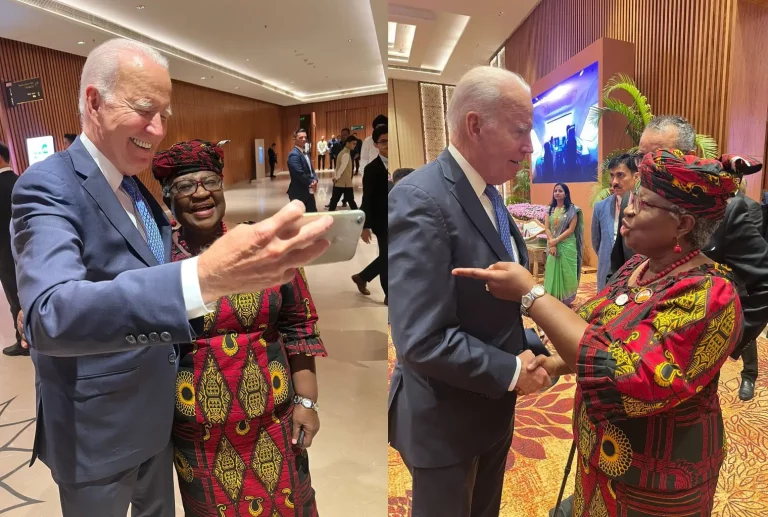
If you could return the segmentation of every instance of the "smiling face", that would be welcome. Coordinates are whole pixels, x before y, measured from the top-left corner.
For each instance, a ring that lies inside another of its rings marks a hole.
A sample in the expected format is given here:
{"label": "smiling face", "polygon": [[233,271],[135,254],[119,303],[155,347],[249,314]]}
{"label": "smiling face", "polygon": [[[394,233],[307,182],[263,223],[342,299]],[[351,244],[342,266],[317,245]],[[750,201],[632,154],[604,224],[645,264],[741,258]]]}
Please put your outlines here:
{"label": "smiling face", "polygon": [[[171,184],[170,194],[171,198],[171,209],[176,219],[182,226],[186,232],[194,232],[207,233],[218,228],[225,215],[226,205],[223,189],[215,190],[216,184],[221,185],[221,176],[211,171],[199,171],[174,178]],[[197,182],[203,183],[195,185],[196,189],[193,194],[187,195],[183,192],[176,192]],[[214,192],[209,192],[205,187],[210,188]]]}
{"label": "smiling face", "polygon": [[165,136],[168,117],[170,113],[171,83],[168,71],[145,56],[134,53],[121,58],[115,90],[111,97],[106,97],[93,84],[86,87],[86,111],[84,119],[84,129],[95,145],[122,174],[133,175],[149,166],[155,151]]}

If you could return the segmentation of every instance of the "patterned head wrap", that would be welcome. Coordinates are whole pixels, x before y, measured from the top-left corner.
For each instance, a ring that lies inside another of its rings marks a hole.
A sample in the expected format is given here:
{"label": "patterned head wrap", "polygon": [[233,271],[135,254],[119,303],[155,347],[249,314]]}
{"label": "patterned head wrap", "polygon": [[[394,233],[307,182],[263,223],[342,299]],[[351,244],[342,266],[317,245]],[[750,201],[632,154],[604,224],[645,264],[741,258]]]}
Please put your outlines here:
{"label": "patterned head wrap", "polygon": [[220,146],[203,140],[196,139],[178,143],[155,155],[152,164],[152,171],[154,176],[161,184],[178,176],[205,170],[210,170],[222,176],[224,164],[223,152]]}
{"label": "patterned head wrap", "polygon": [[763,167],[758,160],[742,156],[724,155],[715,160],[703,159],[675,149],[662,149],[645,155],[639,167],[641,185],[696,217],[701,217],[715,221],[722,219],[728,200],[735,195],[742,175],[755,173]]}

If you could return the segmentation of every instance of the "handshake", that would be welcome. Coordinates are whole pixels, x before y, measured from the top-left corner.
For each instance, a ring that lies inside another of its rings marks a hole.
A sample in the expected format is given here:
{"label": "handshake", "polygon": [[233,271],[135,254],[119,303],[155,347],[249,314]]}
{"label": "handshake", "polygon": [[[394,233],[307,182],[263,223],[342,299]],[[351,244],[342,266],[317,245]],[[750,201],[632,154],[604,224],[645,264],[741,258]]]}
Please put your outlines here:
{"label": "handshake", "polygon": [[526,350],[516,357],[520,358],[521,368],[516,384],[510,387],[510,391],[514,391],[521,395],[526,395],[537,392],[552,385],[552,378],[557,376],[558,372],[559,366],[562,361],[558,356],[548,357],[544,355],[535,356],[530,350]]}

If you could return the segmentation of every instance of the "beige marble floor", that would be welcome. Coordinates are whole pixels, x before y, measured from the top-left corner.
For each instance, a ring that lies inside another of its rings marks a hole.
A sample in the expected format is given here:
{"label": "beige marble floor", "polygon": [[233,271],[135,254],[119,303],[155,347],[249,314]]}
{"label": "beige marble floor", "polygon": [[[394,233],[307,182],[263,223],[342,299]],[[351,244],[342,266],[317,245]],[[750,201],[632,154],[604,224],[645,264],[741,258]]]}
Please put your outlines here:
{"label": "beige marble floor", "polygon": [[[330,357],[318,360],[321,430],[310,450],[311,473],[317,496],[320,515],[339,517],[384,517],[387,507],[386,386],[387,364],[387,310],[378,280],[368,286],[373,294],[369,297],[361,296],[350,279],[351,274],[362,269],[377,253],[375,244],[367,245],[361,242],[356,256],[350,262],[306,268],[307,275],[320,318],[319,326]],[[55,517],[61,515],[57,490],[46,467],[38,461],[32,468],[27,467],[34,433],[34,371],[28,357],[9,357],[0,355],[0,497],[0,515],[12,517]],[[287,201],[288,175],[282,174],[275,180],[259,180],[250,185],[241,185],[226,191],[228,221],[259,220],[273,213]],[[13,339],[10,318],[4,297],[0,297],[0,346],[7,346]],[[322,211],[330,198],[329,174],[322,175],[316,202]],[[356,176],[356,199],[361,199],[360,179]],[[177,496],[177,517],[184,514]]]}

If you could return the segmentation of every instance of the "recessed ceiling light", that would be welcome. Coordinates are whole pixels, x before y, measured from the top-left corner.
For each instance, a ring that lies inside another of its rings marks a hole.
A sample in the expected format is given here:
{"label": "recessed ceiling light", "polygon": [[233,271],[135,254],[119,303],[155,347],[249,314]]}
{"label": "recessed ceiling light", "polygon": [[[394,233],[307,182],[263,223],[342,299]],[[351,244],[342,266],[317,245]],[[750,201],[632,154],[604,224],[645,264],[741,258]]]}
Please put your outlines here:
{"label": "recessed ceiling light", "polygon": [[248,58],[246,58],[245,61],[248,62],[251,60]]}
{"label": "recessed ceiling light", "polygon": [[143,5],[138,5],[137,4],[136,9],[141,10],[145,9],[145,6]]}
{"label": "recessed ceiling light", "polygon": [[207,78],[204,76],[200,78],[202,79],[200,80],[204,80]]}
{"label": "recessed ceiling light", "polygon": [[501,11],[499,12],[499,16],[501,16],[505,13],[502,11]]}
{"label": "recessed ceiling light", "polygon": [[236,90],[240,88],[239,86],[235,86],[234,89],[236,89]]}
{"label": "recessed ceiling light", "polygon": [[78,45],[83,45],[86,43],[83,41],[78,41]]}
{"label": "recessed ceiling light", "polygon": [[348,42],[352,42],[354,40],[350,39],[349,38]]}

